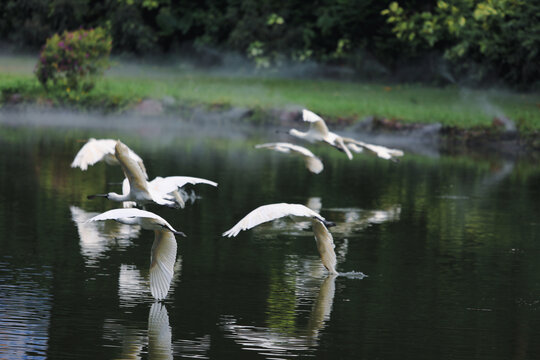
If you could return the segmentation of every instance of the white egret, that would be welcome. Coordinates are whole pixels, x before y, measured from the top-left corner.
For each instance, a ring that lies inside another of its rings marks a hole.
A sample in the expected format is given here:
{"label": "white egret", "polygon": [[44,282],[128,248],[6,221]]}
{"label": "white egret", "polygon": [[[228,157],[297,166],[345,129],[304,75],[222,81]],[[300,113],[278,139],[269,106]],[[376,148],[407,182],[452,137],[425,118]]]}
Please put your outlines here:
{"label": "white egret", "polygon": [[310,126],[307,132],[302,132],[295,129],[290,129],[288,134],[312,142],[321,141],[327,143],[341,151],[345,152],[348,158],[352,159],[353,157],[350,151],[344,143],[342,137],[334,133],[329,131],[325,122],[321,117],[306,109],[302,110],[303,120],[310,123]]}
{"label": "white egret", "polygon": [[175,207],[175,202],[170,200],[165,199],[163,195],[158,193],[148,186],[148,183],[140,166],[130,155],[128,147],[119,140],[115,144],[115,156],[123,170],[129,182],[129,192],[123,194],[119,194],[114,192],[110,192],[106,194],[100,194],[90,195],[86,198],[91,199],[97,197],[104,197],[110,200],[120,202],[127,202],[132,201],[141,204],[154,203],[171,207]]}
{"label": "white egret", "polygon": [[[79,151],[76,155],[71,165],[72,168],[79,167],[81,170],[86,171],[89,165],[93,165],[100,161],[104,161],[110,165],[119,165],[119,162],[115,155],[116,140],[110,139],[100,139],[90,138],[86,143]],[[129,155],[139,166],[147,180],[148,176],[142,159],[134,152],[128,148]]]}
{"label": "white egret", "polygon": [[177,231],[166,221],[159,216],[151,212],[138,209],[113,209],[98,215],[88,220],[87,222],[109,220],[114,220],[121,223],[131,225],[138,225],[147,230],[154,230],[155,235],[151,253],[150,278],[150,289],[154,298],[158,300],[165,298],[170,287],[174,272],[174,265],[176,260],[177,246],[176,240],[174,235],[186,236],[183,232]]}
{"label": "white egret", "polygon": [[299,204],[278,203],[276,204],[263,205],[257,208],[252,211],[243,218],[233,227],[229,230],[223,233],[223,236],[232,237],[236,236],[240,231],[250,229],[260,224],[280,218],[288,216],[295,221],[302,221],[311,220],[318,250],[323,264],[331,274],[338,274],[336,270],[336,255],[334,249],[333,237],[326,227],[335,226],[335,224],[326,220],[316,212],[303,205]]}
{"label": "white egret", "polygon": [[344,137],[329,131],[325,121],[318,115],[304,108],[303,113],[303,120],[310,123],[310,129],[306,132],[302,132],[295,129],[288,130],[290,135],[312,142],[319,141],[325,142],[346,153],[349,159],[353,158],[351,150],[358,153],[365,149],[383,159],[392,159],[395,157],[403,156],[403,151],[396,149],[392,149],[377,145],[370,144],[350,138]]}
{"label": "white egret", "polygon": [[323,164],[321,160],[317,157],[309,150],[307,148],[289,143],[283,142],[279,142],[275,143],[268,143],[256,145],[255,148],[264,148],[274,150],[279,152],[288,153],[293,153],[301,155],[303,157],[307,169],[316,174],[320,173],[324,169]]}

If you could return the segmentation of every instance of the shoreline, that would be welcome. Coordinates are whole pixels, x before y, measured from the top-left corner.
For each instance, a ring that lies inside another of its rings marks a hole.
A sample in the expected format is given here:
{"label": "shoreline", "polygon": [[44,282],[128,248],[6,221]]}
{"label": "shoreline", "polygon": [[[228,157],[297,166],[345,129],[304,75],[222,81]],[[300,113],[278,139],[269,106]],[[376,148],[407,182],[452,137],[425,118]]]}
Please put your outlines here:
{"label": "shoreline", "polygon": [[[76,122],[98,117],[104,120],[101,124],[88,125],[87,129],[126,129],[137,124],[148,127],[151,123],[170,122],[177,125],[189,123],[191,127],[233,124],[243,126],[250,126],[261,129],[278,128],[283,132],[288,128],[307,128],[301,118],[301,108],[283,109],[263,109],[259,107],[248,108],[229,106],[175,104],[174,101],[146,99],[120,111],[113,112],[102,109],[85,110],[55,106],[51,103],[42,104],[25,102],[4,104],[0,109],[0,113],[18,119],[14,121],[0,121],[0,125],[15,126],[52,126],[67,127],[84,125]],[[506,129],[503,123],[495,118],[491,127],[478,127],[466,129],[448,125],[402,122],[398,120],[373,117],[368,117],[361,120],[350,118],[331,118],[324,118],[330,128],[338,132],[345,132],[350,135],[363,137],[365,141],[381,145],[399,148],[400,144],[418,143],[420,147],[424,145],[435,149],[442,154],[482,153],[514,157],[540,155],[540,137],[537,131],[524,135],[515,129]],[[111,118],[122,119],[117,127],[109,121]],[[38,119],[39,116],[46,117],[50,115],[42,124]],[[73,116],[81,118],[74,123]],[[25,115],[32,119],[25,122]],[[57,116],[59,114],[67,114],[67,117]]]}

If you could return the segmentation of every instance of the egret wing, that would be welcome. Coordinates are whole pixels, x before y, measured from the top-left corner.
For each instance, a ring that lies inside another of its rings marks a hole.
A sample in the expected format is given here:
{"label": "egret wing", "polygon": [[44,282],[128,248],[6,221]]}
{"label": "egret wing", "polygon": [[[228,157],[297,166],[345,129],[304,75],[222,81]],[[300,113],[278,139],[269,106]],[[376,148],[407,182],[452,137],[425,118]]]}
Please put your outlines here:
{"label": "egret wing", "polygon": [[126,145],[119,141],[117,141],[115,148],[115,155],[121,166],[129,182],[130,187],[130,191],[135,190],[142,193],[146,193],[150,199],[152,197],[149,192],[145,174],[142,169],[138,162],[133,159],[130,155],[130,149]]}
{"label": "egret wing", "polygon": [[158,192],[160,194],[164,195],[174,191],[188,184],[197,184],[202,183],[214,186],[218,185],[216,182],[201,178],[185,176],[172,176],[168,177],[157,177],[149,183],[153,190]]}
{"label": "egret wing", "polygon": [[305,217],[310,218],[314,217],[323,219],[319,214],[303,205],[299,204],[278,203],[276,204],[272,204],[260,206],[249,213],[237,223],[234,227],[223,233],[223,236],[233,237],[237,235],[240,231],[250,229],[260,224],[286,216]]}
{"label": "egret wing", "polygon": [[337,263],[336,255],[334,250],[335,244],[334,246],[333,238],[331,234],[326,227],[320,220],[314,219],[312,222],[314,235],[316,240],[318,250],[323,264],[326,268],[331,274],[338,274],[335,268]]}
{"label": "egret wing", "polygon": [[306,157],[304,158],[306,166],[312,173],[319,174],[324,168],[322,161],[319,158],[315,157]]}
{"label": "egret wing", "polygon": [[274,150],[281,152],[286,153],[294,152],[304,157],[305,162],[308,169],[312,172],[317,174],[321,172],[324,167],[320,159],[315,156],[310,150],[304,147],[290,143],[282,142],[277,143],[269,143],[256,145],[255,148],[266,148]]}
{"label": "egret wing", "polygon": [[167,231],[159,231],[155,230],[155,239],[152,247],[150,271],[150,287],[153,297],[158,300],[161,300],[165,298],[169,290],[174,272],[174,265],[176,260],[177,248],[176,240],[173,234]]}
{"label": "egret wing", "polygon": [[114,148],[117,141],[110,139],[103,139],[97,140],[91,137],[87,142],[79,151],[76,155],[71,165],[72,168],[78,167],[85,172],[90,164],[90,166],[100,161],[108,154],[113,155],[115,151]]}
{"label": "egret wing", "polygon": [[309,131],[311,132],[315,132],[319,134],[324,137],[325,136],[329,133],[329,131],[325,122],[320,116],[306,109],[304,109],[302,113],[303,115],[303,120],[307,122],[310,122],[310,127]]}
{"label": "egret wing", "polygon": [[[260,148],[264,148],[277,151],[279,152],[288,153],[290,152],[290,148],[286,146],[288,143],[281,143],[277,142],[279,143],[267,143],[255,145],[255,148],[259,149]],[[290,145],[292,145],[292,144],[288,144]]]}
{"label": "egret wing", "polygon": [[[402,150],[389,148],[383,146],[371,144],[360,141],[350,138],[343,138],[343,141],[347,143],[349,146],[352,144],[359,146],[362,148],[367,150],[381,158],[389,160],[395,157],[400,157],[404,155],[404,153]],[[353,151],[355,151],[354,148],[353,146]]]}
{"label": "egret wing", "polygon": [[141,218],[154,219],[158,223],[166,227],[174,232],[176,232],[172,226],[164,219],[158,215],[154,213],[148,211],[135,208],[120,208],[116,209],[113,209],[100,214],[93,217],[86,221],[90,222],[94,221],[115,220]]}
{"label": "egret wing", "polygon": [[297,145],[289,143],[278,143],[280,147],[286,148],[294,152],[307,157],[316,157],[310,150],[302,146]]}

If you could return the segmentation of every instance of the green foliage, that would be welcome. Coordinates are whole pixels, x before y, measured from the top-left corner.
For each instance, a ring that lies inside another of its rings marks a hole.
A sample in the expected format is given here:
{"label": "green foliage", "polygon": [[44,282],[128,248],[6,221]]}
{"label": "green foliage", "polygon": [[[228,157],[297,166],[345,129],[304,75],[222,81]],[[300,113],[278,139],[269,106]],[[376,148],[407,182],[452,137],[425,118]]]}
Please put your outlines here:
{"label": "green foliage", "polygon": [[86,30],[82,29],[71,32],[66,31],[61,35],[56,34],[49,38],[43,47],[35,71],[37,78],[45,89],[58,90],[69,92],[81,90],[86,93],[93,87],[97,76],[102,74],[109,63],[108,59],[111,49],[111,39],[103,28]]}
{"label": "green foliage", "polygon": [[395,36],[420,51],[427,46],[442,49],[446,58],[466,69],[470,69],[473,64],[481,64],[483,67],[476,67],[476,76],[481,79],[491,72],[511,83],[528,83],[540,77],[540,24],[538,17],[540,6],[537,2],[518,0],[456,0],[447,2],[439,0],[431,11],[407,11],[396,2],[392,2],[381,14],[387,17],[387,22],[393,25]]}
{"label": "green foliage", "polygon": [[316,62],[338,67],[347,66],[368,78],[399,72],[400,67],[429,57],[433,53],[442,53],[456,65],[452,70],[470,74],[473,70],[477,78],[486,78],[488,74],[496,74],[510,84],[531,85],[540,78],[540,20],[540,5],[538,1],[514,0],[411,0],[400,4],[391,0],[324,0],[313,3],[297,0],[239,0],[229,1],[207,0],[196,1],[144,0],[71,1],[47,0],[0,0],[0,39],[14,44],[38,47],[53,34],[75,29],[80,26],[108,28],[115,51],[143,55],[149,55],[181,49],[190,56],[200,56],[206,65],[220,62],[221,51],[232,52],[245,56],[258,66],[265,68],[293,63]]}

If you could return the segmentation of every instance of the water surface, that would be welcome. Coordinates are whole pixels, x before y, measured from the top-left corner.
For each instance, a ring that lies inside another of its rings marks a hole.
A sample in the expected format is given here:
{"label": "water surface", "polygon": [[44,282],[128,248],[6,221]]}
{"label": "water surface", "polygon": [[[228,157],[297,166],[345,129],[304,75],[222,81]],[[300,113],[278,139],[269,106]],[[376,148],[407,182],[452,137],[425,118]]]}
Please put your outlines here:
{"label": "water surface", "polygon": [[[540,170],[536,164],[527,160],[419,155],[409,152],[398,164],[360,154],[351,162],[342,154],[323,146],[307,145],[324,160],[325,170],[317,176],[306,171],[300,159],[252,147],[259,142],[287,140],[270,129],[255,129],[239,124],[171,121],[156,123],[149,119],[93,119],[92,115],[42,114],[47,121],[38,123],[28,115],[2,113],[0,141],[0,357],[8,359],[122,359],[129,358],[276,359],[296,357],[374,359],[535,359],[540,357],[540,261]],[[85,172],[68,167],[84,139],[90,136],[120,138],[144,159],[150,176],[189,175],[218,181],[218,188],[201,185],[193,188],[200,198],[182,210],[147,206],[189,236],[180,239],[175,277],[166,301],[155,304],[148,287],[148,269],[153,232],[115,223],[83,224],[85,218],[118,206],[103,199],[87,200],[85,195],[120,190],[121,169],[99,163]],[[368,277],[328,276],[321,264],[311,230],[281,220],[240,234],[235,239],[223,238],[220,234],[257,206],[276,202],[306,203],[338,225],[333,229],[339,272],[364,272]]]}

